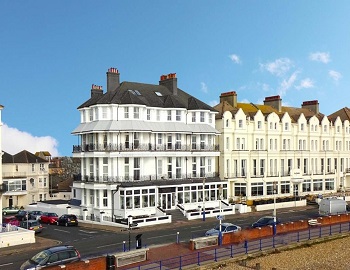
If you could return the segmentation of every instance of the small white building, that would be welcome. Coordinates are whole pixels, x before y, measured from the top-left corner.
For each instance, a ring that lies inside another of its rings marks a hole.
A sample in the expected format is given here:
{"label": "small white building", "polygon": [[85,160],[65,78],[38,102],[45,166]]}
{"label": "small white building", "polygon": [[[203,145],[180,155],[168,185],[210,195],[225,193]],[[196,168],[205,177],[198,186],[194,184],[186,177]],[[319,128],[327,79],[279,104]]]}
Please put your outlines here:
{"label": "small white building", "polygon": [[49,161],[39,157],[25,150],[24,150],[14,155],[12,155],[6,152],[3,152],[2,159],[2,178],[5,190],[2,195],[2,201],[3,207],[10,206],[23,207],[35,202],[47,200],[50,198],[49,193],[49,169],[48,171]]}

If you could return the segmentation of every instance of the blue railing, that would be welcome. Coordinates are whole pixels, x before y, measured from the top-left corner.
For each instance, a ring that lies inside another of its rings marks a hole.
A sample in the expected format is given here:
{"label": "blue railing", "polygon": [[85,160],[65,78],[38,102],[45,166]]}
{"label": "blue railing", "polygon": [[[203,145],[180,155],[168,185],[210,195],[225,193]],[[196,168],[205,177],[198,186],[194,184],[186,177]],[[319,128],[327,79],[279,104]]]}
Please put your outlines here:
{"label": "blue railing", "polygon": [[309,229],[300,231],[287,233],[270,237],[247,241],[237,244],[224,245],[213,248],[208,248],[198,251],[191,251],[187,254],[166,259],[159,261],[149,261],[141,263],[137,266],[129,267],[125,266],[121,269],[145,270],[158,269],[160,270],[165,269],[181,269],[186,266],[195,265],[199,266],[206,262],[210,261],[215,262],[230,258],[238,258],[245,255],[263,251],[267,251],[298,243],[322,238],[344,233],[350,233],[350,222],[346,222],[327,226],[321,226],[309,227]]}

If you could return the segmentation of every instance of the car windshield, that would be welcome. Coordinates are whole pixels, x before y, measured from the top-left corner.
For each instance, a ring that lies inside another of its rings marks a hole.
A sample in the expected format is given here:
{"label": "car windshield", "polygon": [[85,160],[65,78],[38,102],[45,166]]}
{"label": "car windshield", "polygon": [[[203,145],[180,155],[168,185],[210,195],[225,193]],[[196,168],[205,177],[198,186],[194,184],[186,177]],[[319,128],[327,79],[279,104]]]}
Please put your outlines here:
{"label": "car windshield", "polygon": [[33,256],[30,260],[31,261],[38,265],[40,265],[47,260],[50,254],[48,251],[44,250]]}
{"label": "car windshield", "polygon": [[269,222],[270,218],[264,217],[265,218],[261,218],[257,221],[260,223],[263,223],[264,224]]}
{"label": "car windshield", "polygon": [[[218,231],[220,231],[220,224],[218,224],[214,229]],[[221,231],[225,231],[226,227],[226,226],[222,224],[221,227]]]}

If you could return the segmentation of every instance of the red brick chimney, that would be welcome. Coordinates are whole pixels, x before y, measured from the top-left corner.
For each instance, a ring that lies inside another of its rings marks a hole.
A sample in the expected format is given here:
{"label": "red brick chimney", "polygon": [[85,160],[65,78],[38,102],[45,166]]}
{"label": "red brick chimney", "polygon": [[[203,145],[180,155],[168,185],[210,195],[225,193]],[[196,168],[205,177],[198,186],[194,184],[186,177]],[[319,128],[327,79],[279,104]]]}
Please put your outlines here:
{"label": "red brick chimney", "polygon": [[171,73],[167,75],[161,75],[160,78],[159,85],[165,86],[165,87],[169,89],[170,93],[171,91],[173,95],[177,95],[177,82],[176,73]]}
{"label": "red brick chimney", "polygon": [[109,68],[106,74],[107,74],[107,92],[114,90],[118,87],[119,87],[120,83],[120,74],[116,68]]}
{"label": "red brick chimney", "polygon": [[221,94],[220,97],[220,103],[224,101],[228,102],[231,106],[236,107],[237,107],[237,95],[235,91],[230,91],[232,92],[226,92]]}
{"label": "red brick chimney", "polygon": [[91,97],[98,95],[102,95],[103,94],[103,90],[102,86],[97,86],[99,85],[92,84],[91,91]]}
{"label": "red brick chimney", "polygon": [[302,106],[302,108],[308,109],[312,111],[316,114],[320,113],[319,112],[319,105],[318,100],[314,100],[310,101],[304,101],[301,106]]}
{"label": "red brick chimney", "polygon": [[282,108],[282,100],[279,95],[277,95],[275,96],[265,97],[264,104],[265,105],[270,106],[274,108],[279,112],[281,112]]}

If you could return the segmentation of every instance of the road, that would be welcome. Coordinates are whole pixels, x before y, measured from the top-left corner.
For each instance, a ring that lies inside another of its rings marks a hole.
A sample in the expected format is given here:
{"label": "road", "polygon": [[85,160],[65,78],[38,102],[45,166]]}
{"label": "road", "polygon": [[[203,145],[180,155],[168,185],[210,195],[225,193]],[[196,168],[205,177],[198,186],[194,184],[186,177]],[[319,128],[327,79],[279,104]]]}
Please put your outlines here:
{"label": "road", "polygon": [[[75,227],[68,227],[44,224],[44,230],[37,236],[47,239],[51,239],[57,241],[56,243],[71,245],[75,246],[79,251],[83,258],[93,257],[98,255],[119,252],[129,248],[129,231],[114,228],[113,230],[105,229],[96,229],[87,225]],[[214,218],[207,218],[206,221],[198,220],[187,221],[180,224],[171,224],[141,228],[136,228],[130,232],[130,248],[135,250],[136,244],[135,236],[142,233],[142,246],[148,246],[172,243],[177,241],[186,242],[193,238],[204,236],[205,231],[215,226],[219,221]],[[29,248],[22,248],[22,246],[12,247],[10,250],[5,248],[0,250],[0,270],[10,270],[18,269],[23,262],[37,253],[42,247],[35,247],[36,244],[32,244]],[[277,214],[282,222],[301,220],[317,217],[317,208],[312,208],[308,207],[304,208],[294,208],[278,209]],[[243,228],[247,228],[260,217],[267,214],[271,214],[271,211],[264,211],[252,213],[231,215],[226,218],[225,222],[231,222]]]}

